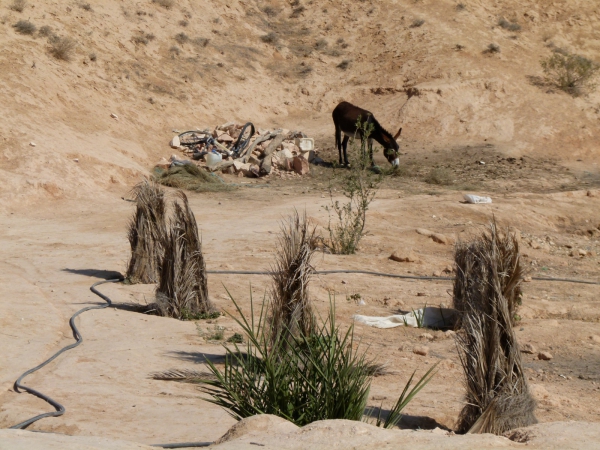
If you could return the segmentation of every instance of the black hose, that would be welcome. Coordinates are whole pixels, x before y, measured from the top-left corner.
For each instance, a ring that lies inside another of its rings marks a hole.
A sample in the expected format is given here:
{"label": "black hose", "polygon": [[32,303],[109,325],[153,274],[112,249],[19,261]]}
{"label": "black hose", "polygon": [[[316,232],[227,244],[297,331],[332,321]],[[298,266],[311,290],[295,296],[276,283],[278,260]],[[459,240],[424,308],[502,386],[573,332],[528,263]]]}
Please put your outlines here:
{"label": "black hose", "polygon": [[82,313],[94,309],[103,309],[111,306],[111,300],[106,296],[95,289],[96,286],[105,283],[122,281],[122,279],[112,279],[95,283],[90,287],[91,291],[105,300],[108,304],[97,306],[92,306],[86,307],[76,312],[70,319],[69,323],[73,331],[76,342],[61,349],[49,358],[37,366],[23,373],[14,383],[14,389],[18,394],[22,390],[30,393],[45,401],[54,407],[56,411],[46,413],[38,415],[27,420],[10,427],[10,429],[24,429],[31,424],[45,417],[56,417],[65,414],[65,407],[48,396],[32,388],[20,384],[24,378],[34,372],[42,368],[51,362],[64,352],[80,345],[83,340],[82,336],[77,328],[75,324],[75,318]]}

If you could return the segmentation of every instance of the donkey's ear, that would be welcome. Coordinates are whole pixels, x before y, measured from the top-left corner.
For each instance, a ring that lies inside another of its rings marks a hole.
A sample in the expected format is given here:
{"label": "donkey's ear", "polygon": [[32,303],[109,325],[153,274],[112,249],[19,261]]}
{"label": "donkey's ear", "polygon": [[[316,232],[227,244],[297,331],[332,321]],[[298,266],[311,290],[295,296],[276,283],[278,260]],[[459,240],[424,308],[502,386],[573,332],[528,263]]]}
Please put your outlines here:
{"label": "donkey's ear", "polygon": [[396,140],[400,137],[402,130],[402,126],[397,133],[393,138],[395,140]]}

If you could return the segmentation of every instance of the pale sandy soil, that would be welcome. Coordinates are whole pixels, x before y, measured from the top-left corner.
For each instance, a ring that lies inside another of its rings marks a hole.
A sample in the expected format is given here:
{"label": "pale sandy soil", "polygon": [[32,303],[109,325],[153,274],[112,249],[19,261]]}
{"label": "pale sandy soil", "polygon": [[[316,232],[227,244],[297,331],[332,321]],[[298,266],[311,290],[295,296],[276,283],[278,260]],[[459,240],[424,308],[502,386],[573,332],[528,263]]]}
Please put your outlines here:
{"label": "pale sandy soil", "polygon": [[[49,409],[39,398],[13,392],[12,383],[22,373],[72,341],[67,319],[80,307],[101,302],[88,289],[93,282],[124,270],[130,253],[125,230],[134,205],[122,199],[159,158],[174,152],[166,145],[174,131],[251,119],[258,127],[300,129],[314,137],[323,159],[335,161],[330,111],[343,98],[371,109],[389,130],[404,125],[402,148],[403,177],[387,178],[369,213],[367,236],[354,256],[317,255],[316,269],[364,269],[403,274],[431,275],[452,264],[452,246],[438,244],[414,231],[422,227],[459,239],[478,232],[492,217],[520,231],[525,261],[532,275],[600,280],[600,173],[600,91],[576,98],[536,82],[542,74],[539,61],[558,46],[596,60],[600,51],[600,13],[594,0],[547,2],[465,2],[465,10],[446,0],[310,3],[295,19],[289,2],[270,2],[277,14],[266,19],[263,2],[180,1],[169,11],[152,2],[102,2],[88,11],[75,2],[30,2],[23,14],[10,10],[8,0],[0,3],[0,176],[0,428],[8,426]],[[223,355],[222,345],[203,339],[218,326],[225,326],[225,338],[238,331],[231,320],[183,322],[130,312],[117,304],[152,302],[154,286],[102,285],[118,307],[86,313],[77,320],[85,342],[25,381],[66,405],[66,415],[32,424],[31,429],[146,443],[217,440],[235,423],[224,411],[204,401],[195,385],[152,380],[150,373],[170,369],[203,369],[205,359]],[[534,281],[526,284],[517,338],[553,355],[551,362],[523,355],[528,377],[539,406],[536,415],[542,423],[574,420],[597,428],[600,421],[600,342],[600,301],[598,286]],[[303,210],[321,227],[327,223],[329,169],[313,167],[311,175],[300,180],[241,180],[249,185],[231,193],[189,195],[202,235],[209,270],[267,270],[273,262],[278,222],[296,209]],[[421,337],[422,330],[400,328],[379,330],[357,325],[356,331],[375,358],[387,364],[388,373],[373,380],[370,405],[390,407],[415,368],[420,373],[440,361],[440,372],[408,407],[402,428],[452,428],[463,403],[462,374],[453,340],[435,330],[433,342]],[[327,311],[330,293],[335,293],[338,319],[346,327],[354,314],[387,315],[428,305],[451,304],[451,283],[399,280],[358,275],[333,275],[314,278],[310,291],[319,312]],[[259,303],[270,283],[266,276],[210,275],[209,292],[218,308],[232,310],[225,288],[249,311],[250,290]],[[11,25],[25,19],[78,41],[70,63],[51,58],[46,37],[19,35]],[[423,182],[433,168],[446,170],[452,182],[446,187]],[[420,263],[396,263],[387,258],[396,250],[415,252]],[[492,196],[492,205],[461,204],[465,192]],[[522,31],[513,34],[495,25],[501,16],[522,24]],[[0,442],[25,442],[23,435],[1,433]],[[413,355],[414,345],[429,345],[428,357]],[[482,53],[492,41],[502,46],[499,55]],[[259,39],[269,31],[279,35],[275,46]],[[359,293],[367,304],[361,307],[345,298]],[[142,33],[155,35],[146,45],[134,41]],[[180,45],[173,38],[183,31],[191,40]],[[409,87],[419,91],[403,109]],[[198,37],[211,39],[205,48],[192,42]],[[347,58],[351,64],[346,72],[336,66]],[[421,27],[410,26],[419,17],[426,21]]]}

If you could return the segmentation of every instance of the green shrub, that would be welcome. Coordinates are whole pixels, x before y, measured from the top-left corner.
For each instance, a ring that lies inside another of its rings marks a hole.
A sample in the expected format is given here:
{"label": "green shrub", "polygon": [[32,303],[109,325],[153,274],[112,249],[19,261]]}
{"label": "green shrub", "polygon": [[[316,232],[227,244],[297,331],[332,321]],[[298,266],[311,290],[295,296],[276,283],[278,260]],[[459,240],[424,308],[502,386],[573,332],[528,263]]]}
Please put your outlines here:
{"label": "green shrub", "polygon": [[547,82],[554,85],[560,89],[573,95],[578,95],[582,93],[584,89],[595,87],[593,80],[598,73],[600,66],[596,63],[582,56],[565,52],[561,53],[556,52],[549,57],[540,62],[545,73]]}
{"label": "green shrub", "polygon": [[182,32],[175,35],[174,39],[180,44],[183,45],[183,44],[188,42],[190,39],[188,35]]}
{"label": "green shrub", "polygon": [[371,161],[368,152],[368,136],[372,133],[373,125],[366,122],[360,123],[360,117],[357,126],[361,128],[364,138],[358,148],[355,140],[348,151],[351,164],[349,170],[345,171],[338,178],[342,194],[346,199],[345,203],[333,199],[333,185],[329,186],[331,204],[325,207],[329,215],[329,222],[327,228],[329,235],[329,248],[333,254],[355,254],[360,241],[365,234],[366,213],[378,190],[382,180],[381,175],[375,173],[370,169]]}
{"label": "green shrub", "polygon": [[[258,414],[273,414],[302,426],[318,420],[337,419],[362,420],[370,388],[374,364],[366,359],[366,351],[356,350],[352,324],[344,334],[335,323],[335,308],[332,301],[327,319],[309,336],[284,333],[276,341],[272,342],[264,304],[257,322],[255,322],[252,299],[250,322],[246,319],[237,303],[232,299],[239,317],[230,315],[242,328],[247,338],[247,344],[243,353],[235,342],[233,349],[225,347],[225,364],[222,372],[208,359],[207,363],[214,380],[207,377],[198,381],[204,386],[202,390],[213,398],[206,400],[227,409],[230,415],[238,420]],[[436,364],[410,389],[415,373],[411,376],[402,393],[385,421],[381,417],[381,407],[376,425],[390,428],[399,422],[402,410],[432,378]]]}
{"label": "green shrub", "polygon": [[13,26],[18,33],[26,35],[30,35],[34,34],[37,29],[37,27],[32,23],[26,20],[20,20],[15,24]]}

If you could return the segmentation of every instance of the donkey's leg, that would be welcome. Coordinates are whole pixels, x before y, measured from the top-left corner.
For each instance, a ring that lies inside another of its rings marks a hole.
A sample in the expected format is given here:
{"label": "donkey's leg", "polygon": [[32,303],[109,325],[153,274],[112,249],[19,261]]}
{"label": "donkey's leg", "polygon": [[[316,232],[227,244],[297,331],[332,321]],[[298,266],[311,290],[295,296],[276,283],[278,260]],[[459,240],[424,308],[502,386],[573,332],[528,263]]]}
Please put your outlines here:
{"label": "donkey's leg", "polygon": [[[344,164],[349,167],[349,163],[347,153],[347,145],[349,140],[349,136],[345,135],[342,143],[344,160]],[[340,159],[340,164],[342,164],[341,157]]]}
{"label": "donkey's leg", "polygon": [[341,165],[343,164],[342,155],[342,144],[341,133],[342,135],[341,129],[336,124],[335,135],[335,144],[338,150],[339,156],[339,164]]}

